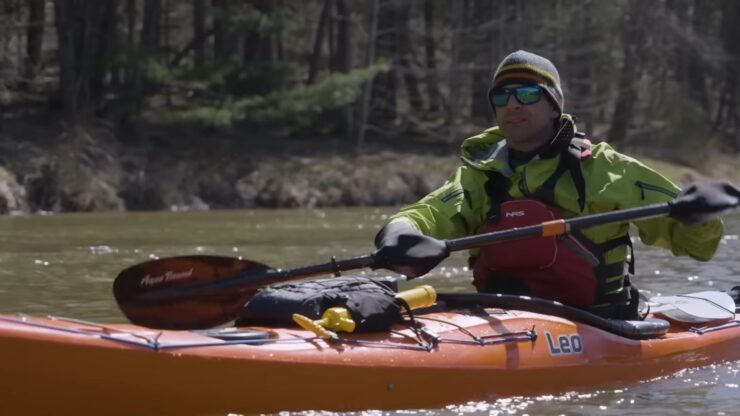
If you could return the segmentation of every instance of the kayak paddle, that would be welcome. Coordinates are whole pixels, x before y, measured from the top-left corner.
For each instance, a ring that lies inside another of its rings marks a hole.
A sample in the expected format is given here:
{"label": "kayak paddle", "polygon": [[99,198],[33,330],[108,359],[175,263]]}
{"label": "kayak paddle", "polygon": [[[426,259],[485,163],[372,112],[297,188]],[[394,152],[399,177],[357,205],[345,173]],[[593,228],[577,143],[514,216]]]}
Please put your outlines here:
{"label": "kayak paddle", "polygon": [[703,323],[712,321],[732,319],[735,315],[736,303],[730,293],[717,291],[703,291],[699,292],[679,295],[650,297],[648,304],[650,307],[649,311],[653,313],[659,313],[673,320],[688,323]]}
{"label": "kayak paddle", "polygon": [[[343,260],[333,260],[325,263],[292,269],[275,269],[254,261],[226,257],[195,255],[151,260],[123,270],[114,281],[113,292],[119,306],[126,317],[133,323],[153,328],[170,329],[201,329],[223,324],[236,318],[243,306],[257,290],[267,285],[321,275],[374,266],[373,256],[369,255]],[[574,230],[604,224],[646,219],[670,215],[679,208],[687,208],[676,203],[680,198],[670,202],[589,215],[568,219],[559,219],[529,226],[460,238],[446,241],[450,252],[464,250],[504,241],[532,237],[543,237],[561,235]],[[720,207],[710,205],[692,209],[691,214],[696,216],[703,212],[711,219],[726,209],[738,206],[738,200],[729,196],[731,202]],[[685,209],[680,214],[685,215]]]}

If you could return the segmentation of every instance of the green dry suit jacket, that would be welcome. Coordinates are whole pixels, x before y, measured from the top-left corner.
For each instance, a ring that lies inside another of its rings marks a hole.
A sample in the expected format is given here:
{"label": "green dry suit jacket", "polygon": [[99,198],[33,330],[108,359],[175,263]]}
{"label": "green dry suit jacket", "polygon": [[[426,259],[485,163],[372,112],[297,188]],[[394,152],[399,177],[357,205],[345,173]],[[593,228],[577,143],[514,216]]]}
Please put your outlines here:
{"label": "green dry suit jacket", "polygon": [[[441,239],[452,239],[479,233],[486,220],[491,204],[485,185],[490,171],[499,172],[511,181],[508,191],[511,198],[525,198],[535,192],[554,172],[561,156],[544,159],[537,157],[525,164],[512,168],[509,163],[504,137],[497,126],[464,140],[461,148],[463,164],[445,184],[416,203],[405,206],[388,221],[407,220],[423,233]],[[555,186],[555,204],[564,218],[630,208],[669,201],[677,196],[679,188],[669,180],[635,159],[617,152],[608,144],[603,142],[592,146],[592,155],[580,163],[585,183],[585,208],[581,211],[578,200],[578,192],[569,172],[564,173]],[[634,222],[643,243],[670,249],[674,255],[689,256],[697,260],[708,261],[714,254],[723,233],[723,223],[718,220],[699,226],[686,226],[668,216]],[[595,226],[581,231],[584,235],[597,244],[623,236],[629,231],[629,223]],[[627,259],[627,247],[622,245],[603,254],[607,264]],[[614,276],[618,280],[624,276]]]}

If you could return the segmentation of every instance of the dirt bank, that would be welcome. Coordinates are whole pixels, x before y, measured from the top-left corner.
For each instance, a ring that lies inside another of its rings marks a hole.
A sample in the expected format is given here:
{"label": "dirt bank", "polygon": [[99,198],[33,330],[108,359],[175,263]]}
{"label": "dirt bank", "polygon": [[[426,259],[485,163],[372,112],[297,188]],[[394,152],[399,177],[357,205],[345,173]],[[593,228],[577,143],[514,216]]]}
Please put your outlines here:
{"label": "dirt bank", "polygon": [[[257,132],[219,131],[139,124],[135,128],[117,129],[105,124],[88,123],[85,127],[67,127],[42,119],[26,120],[4,122],[0,138],[0,213],[150,210],[200,210],[234,208],[314,207],[372,205],[394,205],[412,202],[442,184],[459,163],[455,144],[442,145],[402,139],[372,142],[360,155],[355,153],[352,144],[338,138],[314,137],[270,137]],[[684,184],[704,176],[736,178],[735,156],[712,155],[712,161],[701,160],[702,168],[698,169],[645,156],[643,160],[677,182]]]}
{"label": "dirt bank", "polygon": [[109,126],[92,124],[82,128],[43,128],[40,124],[10,125],[6,122],[0,140],[0,213],[149,210],[200,210],[230,208],[314,207],[399,204],[410,202],[440,185],[456,166],[458,158],[437,146],[422,146],[414,151],[403,145],[391,152],[392,145],[370,146],[363,154],[353,155],[350,147],[338,139],[273,137],[262,136],[258,133],[243,137],[228,131],[201,131],[140,125],[137,130],[113,133]]}

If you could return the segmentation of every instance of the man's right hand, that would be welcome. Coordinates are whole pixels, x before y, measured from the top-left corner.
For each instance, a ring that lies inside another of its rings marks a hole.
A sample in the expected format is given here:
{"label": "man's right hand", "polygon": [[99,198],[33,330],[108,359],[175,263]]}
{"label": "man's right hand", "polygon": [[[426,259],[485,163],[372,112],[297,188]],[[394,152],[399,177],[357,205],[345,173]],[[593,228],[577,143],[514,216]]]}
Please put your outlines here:
{"label": "man's right hand", "polygon": [[385,226],[377,235],[375,241],[377,249],[373,254],[375,262],[374,268],[384,268],[392,270],[411,278],[421,276],[427,273],[447,257],[450,253],[445,241],[436,239],[423,234],[406,221],[396,221]]}

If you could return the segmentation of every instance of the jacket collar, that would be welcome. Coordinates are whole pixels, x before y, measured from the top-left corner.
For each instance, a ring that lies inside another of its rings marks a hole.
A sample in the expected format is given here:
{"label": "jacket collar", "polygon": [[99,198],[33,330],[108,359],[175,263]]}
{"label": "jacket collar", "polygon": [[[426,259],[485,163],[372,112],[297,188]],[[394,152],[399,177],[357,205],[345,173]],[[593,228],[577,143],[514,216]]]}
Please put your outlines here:
{"label": "jacket collar", "polygon": [[[478,170],[497,171],[507,177],[514,173],[508,161],[509,151],[504,137],[499,127],[495,126],[478,135],[466,139],[461,145],[461,158],[464,163]],[[573,117],[568,114],[562,114],[560,122],[560,126],[553,137],[532,160],[550,159],[560,154],[570,145],[576,134],[576,127]]]}

